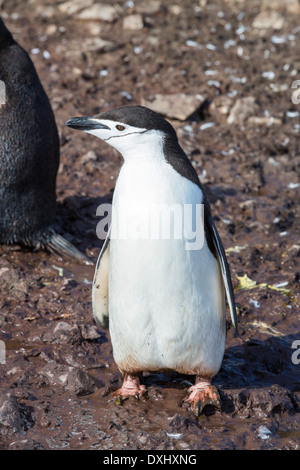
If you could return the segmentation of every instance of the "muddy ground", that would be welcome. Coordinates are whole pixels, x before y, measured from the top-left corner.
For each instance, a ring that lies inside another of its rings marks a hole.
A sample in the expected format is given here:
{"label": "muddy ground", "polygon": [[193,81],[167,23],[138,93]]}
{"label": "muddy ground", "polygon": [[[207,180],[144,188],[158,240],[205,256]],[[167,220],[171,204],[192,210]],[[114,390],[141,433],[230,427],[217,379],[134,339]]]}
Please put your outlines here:
{"label": "muddy ground", "polygon": [[[112,20],[78,18],[87,2],[69,2],[79,10],[73,13],[60,2],[3,0],[1,14],[15,38],[30,54],[54,109],[61,142],[61,162],[57,182],[58,215],[56,229],[96,262],[102,243],[96,236],[96,208],[102,201],[110,201],[122,159],[118,153],[95,138],[66,128],[64,122],[72,116],[88,115],[124,104],[139,104],[157,94],[181,93],[202,95],[206,100],[199,111],[185,121],[170,119],[178,133],[181,145],[191,159],[207,191],[214,217],[228,255],[238,308],[239,336],[235,335],[228,321],[227,345],[223,365],[214,382],[220,391],[222,402],[221,410],[206,408],[199,420],[181,404],[192,378],[173,374],[144,375],[149,392],[147,400],[130,399],[121,406],[116,405],[109,392],[121,384],[121,377],[114,363],[109,334],[94,325],[91,309],[91,283],[95,266],[80,266],[52,254],[4,246],[0,247],[0,338],[6,345],[6,364],[0,365],[0,449],[297,449],[300,445],[300,356],[292,347],[295,340],[300,340],[299,249],[299,167],[300,104],[292,101],[294,80],[300,79],[299,39],[299,13],[290,10],[297,7],[297,2],[288,2],[289,8],[275,12],[278,23],[266,24],[274,11],[265,15],[258,29],[253,23],[262,10],[260,1],[171,1],[101,2],[118,7]],[[238,100],[246,96],[253,97],[255,105],[244,102],[246,113],[238,112],[227,122],[228,115]],[[123,18],[132,14],[142,15],[144,26],[135,23],[135,29],[124,29]]]}

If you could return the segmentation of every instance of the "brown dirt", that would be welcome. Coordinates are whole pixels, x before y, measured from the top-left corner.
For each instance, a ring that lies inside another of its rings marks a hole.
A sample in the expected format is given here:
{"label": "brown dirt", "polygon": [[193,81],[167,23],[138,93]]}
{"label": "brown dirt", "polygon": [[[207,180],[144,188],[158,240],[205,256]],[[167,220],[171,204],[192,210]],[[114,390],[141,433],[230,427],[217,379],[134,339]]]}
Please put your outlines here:
{"label": "brown dirt", "polygon": [[[198,419],[181,404],[188,387],[187,378],[176,374],[149,374],[144,379],[149,391],[147,400],[130,399],[121,406],[116,405],[108,392],[121,385],[121,377],[113,361],[109,334],[96,328],[91,314],[91,283],[94,267],[83,267],[47,253],[25,251],[19,247],[1,246],[0,338],[6,345],[6,364],[0,365],[0,449],[297,449],[300,444],[300,365],[292,363],[292,342],[300,339],[299,252],[299,117],[289,117],[288,111],[300,111],[299,105],[291,103],[292,84],[300,74],[300,63],[296,51],[300,33],[297,15],[286,15],[282,31],[255,31],[251,25],[259,10],[259,2],[216,1],[199,10],[199,2],[187,0],[178,1],[183,11],[176,16],[170,2],[155,13],[144,13],[145,27],[140,30],[129,31],[122,28],[122,17],[133,11],[120,0],[120,18],[113,23],[81,21],[59,10],[57,2],[5,0],[2,7],[3,18],[18,42],[29,52],[38,47],[40,52],[31,55],[54,109],[61,140],[61,163],[57,182],[58,212],[58,230],[96,261],[101,245],[95,234],[97,205],[110,199],[122,160],[119,154],[95,138],[72,131],[64,126],[67,119],[77,115],[91,115],[102,110],[129,103],[138,103],[156,93],[200,93],[208,99],[205,107],[188,122],[173,121],[183,147],[193,162],[207,190],[216,223],[228,253],[239,313],[239,337],[228,327],[227,344],[223,365],[214,382],[221,392],[222,410],[209,409]],[[225,115],[217,112],[220,102],[229,95],[230,108],[240,97],[253,96],[257,101],[256,117],[269,114],[280,121],[270,126],[247,122],[228,125]],[[98,36],[116,44],[107,52],[86,51],[86,42]],[[250,289],[237,279],[246,275],[258,284]],[[273,35],[286,37],[285,43],[272,44]],[[200,125],[214,121],[214,126],[201,131]],[[272,70],[276,76],[270,80],[261,75]],[[230,39],[237,42],[226,49],[223,44]],[[220,87],[206,83],[212,79],[220,82]],[[196,41],[201,48],[193,47],[185,41]],[[217,74],[210,76],[208,70],[215,70]]]}

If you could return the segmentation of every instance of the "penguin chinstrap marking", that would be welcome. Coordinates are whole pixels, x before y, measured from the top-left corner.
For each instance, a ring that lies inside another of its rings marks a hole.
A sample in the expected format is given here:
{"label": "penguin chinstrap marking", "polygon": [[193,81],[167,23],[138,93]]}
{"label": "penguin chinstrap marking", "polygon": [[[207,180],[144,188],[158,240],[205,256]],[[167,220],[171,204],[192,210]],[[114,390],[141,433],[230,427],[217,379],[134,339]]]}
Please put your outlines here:
{"label": "penguin chinstrap marking", "polygon": [[[211,382],[221,366],[225,348],[226,332],[225,318],[226,312],[225,292],[233,324],[236,329],[236,312],[230,274],[223,247],[211,215],[210,208],[197,174],[178,142],[174,128],[158,114],[143,106],[124,106],[95,116],[71,118],[65,125],[93,134],[117,149],[123,156],[124,160],[116,184],[113,199],[113,208],[129,207],[139,201],[145,209],[154,204],[204,204],[204,243],[201,249],[187,251],[184,240],[121,239],[110,233],[104,242],[95,271],[92,296],[94,318],[99,326],[105,328],[109,325],[114,359],[123,376],[123,385],[115,394],[125,398],[130,395],[141,396],[146,392],[140,380],[143,371],[175,370],[180,373],[196,375],[195,383],[188,391],[187,401],[198,416],[206,404],[220,405],[218,392]],[[117,217],[123,217],[120,210]]]}
{"label": "penguin chinstrap marking", "polygon": [[27,52],[16,42],[0,18],[0,74],[1,86],[5,85],[5,103],[0,105],[0,243],[7,244],[20,244],[37,248],[47,248],[60,254],[84,262],[90,262],[87,257],[64,238],[56,233],[53,227],[56,216],[56,178],[59,162],[59,139],[53,111],[33,64]]}

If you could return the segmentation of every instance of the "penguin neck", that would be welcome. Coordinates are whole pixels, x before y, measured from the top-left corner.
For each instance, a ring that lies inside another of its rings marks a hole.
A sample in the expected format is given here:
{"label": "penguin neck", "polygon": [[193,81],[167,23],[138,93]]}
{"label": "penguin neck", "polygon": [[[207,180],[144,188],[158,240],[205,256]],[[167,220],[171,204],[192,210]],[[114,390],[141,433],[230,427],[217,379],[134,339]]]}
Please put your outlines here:
{"label": "penguin neck", "polygon": [[146,165],[160,163],[165,161],[164,148],[164,135],[161,133],[155,133],[154,135],[152,131],[148,131],[143,134],[140,134],[138,139],[131,139],[129,135],[122,144],[122,147],[118,147],[118,142],[114,146],[122,155],[126,164],[131,162],[137,165]]}
{"label": "penguin neck", "polygon": [[177,140],[162,133],[155,133],[155,135],[148,131],[138,140],[131,144],[130,140],[126,142],[126,146],[122,145],[122,149],[117,147],[117,144],[115,147],[122,154],[125,163],[134,163],[134,165],[144,165],[169,164],[173,166],[176,171],[176,162],[179,158],[181,165],[191,165],[190,162],[181,148]]}

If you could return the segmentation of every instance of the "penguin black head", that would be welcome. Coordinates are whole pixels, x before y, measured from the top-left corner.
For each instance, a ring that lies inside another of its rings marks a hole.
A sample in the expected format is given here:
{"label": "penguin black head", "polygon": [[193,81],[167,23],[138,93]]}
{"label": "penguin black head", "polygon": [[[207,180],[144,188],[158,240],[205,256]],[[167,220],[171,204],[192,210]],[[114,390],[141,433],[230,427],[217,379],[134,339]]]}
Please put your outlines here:
{"label": "penguin black head", "polygon": [[6,27],[2,19],[0,17],[0,50],[14,43],[14,39],[13,39],[12,35]]}
{"label": "penguin black head", "polygon": [[126,151],[140,145],[151,145],[156,142],[168,139],[177,142],[177,137],[173,126],[158,114],[148,108],[136,105],[138,106],[124,106],[92,116],[84,117],[75,117],[70,119],[65,123],[68,127],[84,131],[94,135],[105,141],[118,150],[124,155]]}

